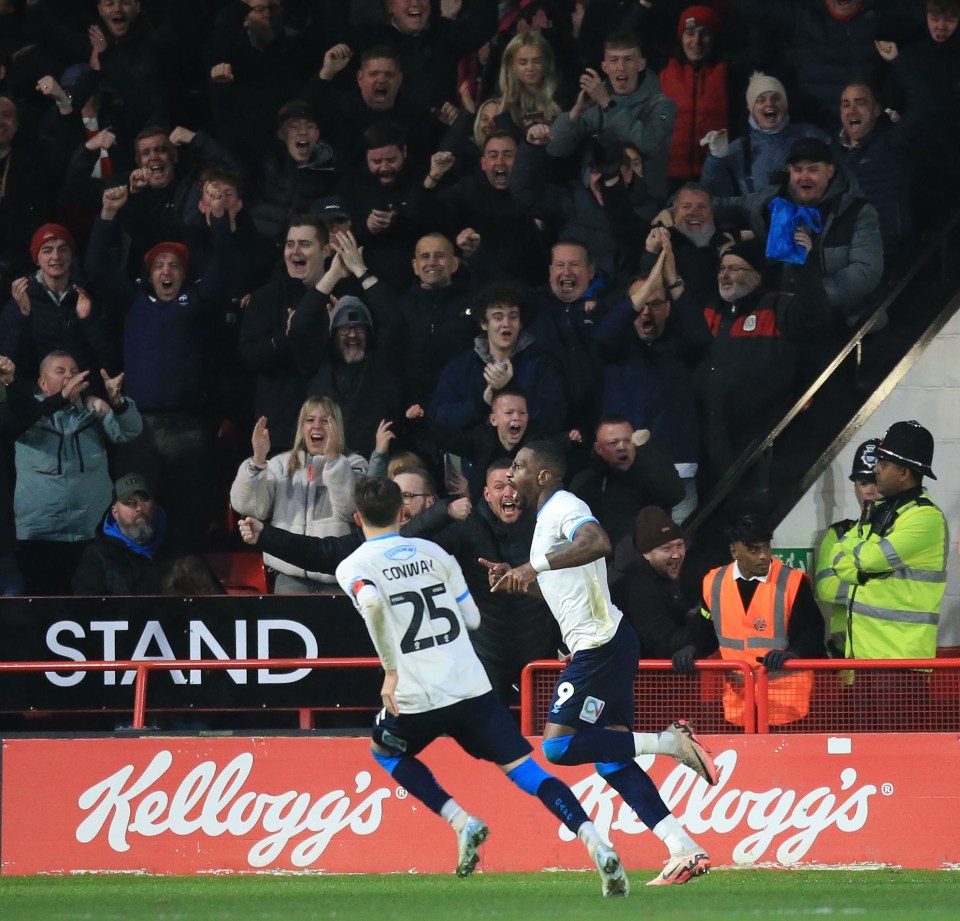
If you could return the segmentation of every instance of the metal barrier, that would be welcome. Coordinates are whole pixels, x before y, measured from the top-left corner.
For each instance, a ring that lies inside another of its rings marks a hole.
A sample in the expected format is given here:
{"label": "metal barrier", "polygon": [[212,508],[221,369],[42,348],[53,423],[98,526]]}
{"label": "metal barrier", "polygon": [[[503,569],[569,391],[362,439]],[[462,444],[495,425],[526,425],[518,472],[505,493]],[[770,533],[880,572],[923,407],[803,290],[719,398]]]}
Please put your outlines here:
{"label": "metal barrier", "polygon": [[[133,689],[132,729],[144,729],[146,724],[148,677],[151,671],[180,671],[191,673],[196,671],[236,669],[240,670],[261,669],[353,669],[382,668],[379,659],[372,657],[358,658],[309,658],[170,660],[151,659],[147,660],[84,661],[78,662],[61,660],[41,662],[0,662],[0,678],[10,674],[32,672],[116,672],[131,671],[135,673]],[[314,729],[314,712],[323,712],[325,707],[291,707],[299,713],[300,729]],[[381,706],[377,700],[370,705],[369,712],[374,712]]]}
{"label": "metal barrier", "polygon": [[[755,671],[745,662],[706,659],[697,663],[694,676],[675,673],[669,660],[640,660],[634,685],[636,703],[634,731],[658,731],[679,716],[691,720],[703,734],[782,733],[929,732],[960,732],[960,658],[905,660],[845,660],[834,659],[790,660],[782,672],[769,674],[762,666]],[[521,675],[521,728],[525,735],[542,735],[558,672],[565,666],[557,660],[540,660],[528,664]],[[777,722],[778,712],[801,714],[788,722]]]}

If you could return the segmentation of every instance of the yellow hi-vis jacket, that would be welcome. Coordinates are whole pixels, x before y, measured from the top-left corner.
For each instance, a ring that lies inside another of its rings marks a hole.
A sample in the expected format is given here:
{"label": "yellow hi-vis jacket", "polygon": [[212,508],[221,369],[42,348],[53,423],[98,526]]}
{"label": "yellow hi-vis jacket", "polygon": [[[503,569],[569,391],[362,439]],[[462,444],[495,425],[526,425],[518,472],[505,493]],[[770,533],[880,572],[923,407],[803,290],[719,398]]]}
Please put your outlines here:
{"label": "yellow hi-vis jacket", "polygon": [[937,630],[945,587],[949,535],[944,516],[921,489],[918,495],[899,502],[895,499],[878,502],[872,513],[870,523],[851,528],[836,547],[832,563],[837,579],[849,586],[846,658],[866,659],[931,658],[936,656]]}

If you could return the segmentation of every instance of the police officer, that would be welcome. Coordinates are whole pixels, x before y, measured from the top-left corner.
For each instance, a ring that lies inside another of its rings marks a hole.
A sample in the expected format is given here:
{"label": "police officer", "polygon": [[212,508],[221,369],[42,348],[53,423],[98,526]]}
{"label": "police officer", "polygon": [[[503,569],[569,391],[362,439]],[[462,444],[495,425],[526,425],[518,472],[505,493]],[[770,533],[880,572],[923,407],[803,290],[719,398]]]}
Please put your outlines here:
{"label": "police officer", "polygon": [[[817,598],[829,604],[829,633],[827,641],[827,653],[834,658],[843,658],[847,623],[847,604],[849,597],[850,586],[839,579],[832,563],[838,542],[859,522],[854,519],[846,519],[830,524],[819,545],[815,568],[815,589]],[[854,484],[854,492],[861,511],[860,523],[868,521],[876,502],[880,497],[876,484],[875,468],[878,460],[877,451],[880,439],[873,438],[864,442],[857,448],[849,478]]]}
{"label": "police officer", "polygon": [[901,421],[891,425],[877,448],[876,487],[881,497],[860,523],[847,531],[837,546],[832,565],[838,579],[849,587],[846,647],[846,658],[876,659],[931,658],[936,656],[937,630],[946,577],[947,529],[943,513],[929,498],[921,483],[924,476],[936,479],[932,471],[933,438],[930,432],[916,421]]}

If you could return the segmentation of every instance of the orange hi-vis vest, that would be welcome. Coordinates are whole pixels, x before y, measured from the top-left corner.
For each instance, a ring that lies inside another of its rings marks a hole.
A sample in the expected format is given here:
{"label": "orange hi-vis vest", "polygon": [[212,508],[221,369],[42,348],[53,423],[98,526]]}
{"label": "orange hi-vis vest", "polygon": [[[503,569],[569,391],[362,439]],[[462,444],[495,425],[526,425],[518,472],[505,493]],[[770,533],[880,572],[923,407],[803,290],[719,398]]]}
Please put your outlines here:
{"label": "orange hi-vis vest", "polygon": [[[789,621],[796,596],[805,575],[773,558],[767,580],[759,583],[746,612],[734,576],[732,563],[709,572],[704,578],[704,598],[708,601],[722,659],[745,661],[754,671],[760,667],[758,660],[772,649],[787,649]],[[808,671],[783,671],[769,675],[769,724],[782,725],[802,718],[808,714],[814,674]],[[744,725],[744,700],[742,688],[737,676],[731,676],[724,682],[724,714],[729,722],[740,726]]]}

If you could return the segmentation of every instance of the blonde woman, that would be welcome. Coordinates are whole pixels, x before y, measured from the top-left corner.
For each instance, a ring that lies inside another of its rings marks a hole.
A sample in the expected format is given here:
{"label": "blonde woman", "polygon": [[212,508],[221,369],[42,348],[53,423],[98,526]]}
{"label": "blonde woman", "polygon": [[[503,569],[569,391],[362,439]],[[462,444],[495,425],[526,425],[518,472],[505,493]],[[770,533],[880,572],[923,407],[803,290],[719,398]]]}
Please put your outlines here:
{"label": "blonde woman", "polygon": [[[253,456],[241,464],[230,491],[231,505],[239,515],[253,517],[294,533],[316,536],[341,536],[348,533],[354,510],[353,491],[356,479],[367,472],[367,461],[358,454],[349,453],[344,443],[343,420],[339,406],[330,398],[311,396],[301,406],[293,448],[268,460],[270,440],[266,417],[260,417],[254,427],[252,437]],[[308,572],[265,553],[264,563],[278,573],[274,590],[275,594],[294,594],[339,591],[333,574]]]}
{"label": "blonde woman", "polygon": [[551,124],[562,110],[555,98],[559,83],[553,48],[539,31],[527,31],[514,36],[507,45],[502,56],[499,81],[499,88],[502,99],[501,111],[508,114],[516,126],[524,130],[532,124],[539,123]]}

